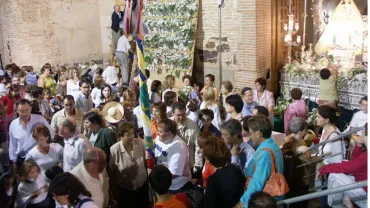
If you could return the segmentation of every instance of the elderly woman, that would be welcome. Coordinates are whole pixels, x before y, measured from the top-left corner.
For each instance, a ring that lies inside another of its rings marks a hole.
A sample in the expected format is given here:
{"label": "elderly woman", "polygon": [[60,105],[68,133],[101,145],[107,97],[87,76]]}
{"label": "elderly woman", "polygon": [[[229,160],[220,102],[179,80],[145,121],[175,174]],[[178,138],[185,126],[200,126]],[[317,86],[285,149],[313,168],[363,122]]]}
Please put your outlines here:
{"label": "elderly woman", "polygon": [[[251,195],[252,194],[257,191],[262,191],[266,183],[270,176],[272,171],[272,167],[273,157],[275,157],[276,164],[278,173],[283,174],[283,156],[281,150],[271,137],[272,131],[272,126],[270,120],[266,116],[260,115],[256,115],[248,120],[249,132],[254,145],[259,145],[247,168],[246,172],[246,176],[251,178],[246,191],[242,196],[241,201],[245,207],[248,207],[248,202]],[[280,201],[284,196],[279,196],[275,198]]]}
{"label": "elderly woman", "polygon": [[151,123],[152,138],[155,139],[156,139],[158,131],[158,123],[163,120],[167,119],[166,109],[166,105],[163,103],[155,103],[153,104],[152,105],[152,115],[153,115]]}
{"label": "elderly woman", "polygon": [[263,106],[267,108],[269,113],[269,118],[272,123],[273,121],[273,112],[275,104],[273,93],[267,90],[266,89],[266,79],[262,77],[255,79],[255,88],[256,88],[253,92],[253,101],[257,102],[259,104],[257,105]]}
{"label": "elderly woman", "polygon": [[189,94],[188,99],[198,99],[199,101],[200,97],[198,90],[193,87],[194,82],[193,78],[189,75],[184,75],[182,79],[182,80],[184,84],[185,85],[183,89],[190,88],[191,90],[191,92]]}
{"label": "elderly woman", "polygon": [[33,131],[33,137],[36,141],[37,145],[28,152],[26,156],[26,160],[31,160],[35,161],[42,171],[45,171],[50,168],[54,166],[58,166],[63,167],[63,148],[60,144],[56,143],[52,143],[50,132],[46,126],[41,125],[36,127]]}
{"label": "elderly woman", "polygon": [[288,129],[289,122],[295,117],[300,117],[304,119],[306,119],[307,111],[307,107],[304,100],[300,98],[302,98],[302,91],[298,88],[293,88],[290,93],[291,96],[293,100],[293,102],[288,105],[284,114],[284,131],[286,135],[289,135],[287,131]]}
{"label": "elderly woman", "polygon": [[[104,126],[102,117],[99,113],[90,111],[84,115],[84,120],[85,126],[88,130],[89,128],[89,133],[87,135],[88,140],[91,142],[94,147],[98,147],[104,151],[106,155],[110,155],[110,147],[114,145],[117,141],[117,137],[115,132],[112,130]],[[109,164],[109,157],[107,157],[107,164]]]}
{"label": "elderly woman", "polygon": [[75,67],[73,67],[69,69],[69,72],[70,76],[67,82],[67,94],[76,97],[79,91],[80,91],[80,87],[79,83],[80,81],[80,77],[79,70]]}
{"label": "elderly woman", "polygon": [[39,77],[38,82],[38,86],[43,88],[46,89],[50,89],[51,93],[54,94],[56,86],[56,84],[54,79],[52,76],[52,70],[50,64],[46,64],[41,68],[41,73],[43,74]]}
{"label": "elderly woman", "polygon": [[[304,141],[304,136],[306,135],[308,126],[307,122],[303,118],[297,117],[291,120],[289,124],[288,129],[289,134],[286,138],[282,150],[285,159],[284,168],[284,174],[289,185],[289,193],[287,194],[287,198],[295,197],[300,195],[307,194],[308,192],[309,179],[313,179],[313,177],[309,178],[306,176],[314,174],[314,173],[310,171],[316,169],[309,166],[305,166],[298,168],[296,167],[298,166],[311,161],[310,151],[303,154],[299,154],[308,149]],[[308,201],[304,201],[296,204],[299,208],[308,207]]]}
{"label": "elderly woman", "polygon": [[210,139],[203,142],[202,147],[203,155],[208,163],[216,170],[207,180],[207,185],[204,196],[203,201],[203,207],[232,207],[237,204],[240,198],[243,194],[245,182],[245,178],[242,172],[239,167],[231,163],[231,155],[230,151],[224,142],[220,139]]}
{"label": "elderly woman", "polygon": [[141,139],[135,138],[134,126],[130,123],[123,123],[118,126],[117,134],[121,139],[121,141],[113,145],[110,149],[110,164],[109,162],[110,179],[112,186],[116,187],[115,195],[118,200],[118,207],[148,207],[149,198],[148,195],[148,187],[147,174],[145,155],[146,148],[144,143]]}

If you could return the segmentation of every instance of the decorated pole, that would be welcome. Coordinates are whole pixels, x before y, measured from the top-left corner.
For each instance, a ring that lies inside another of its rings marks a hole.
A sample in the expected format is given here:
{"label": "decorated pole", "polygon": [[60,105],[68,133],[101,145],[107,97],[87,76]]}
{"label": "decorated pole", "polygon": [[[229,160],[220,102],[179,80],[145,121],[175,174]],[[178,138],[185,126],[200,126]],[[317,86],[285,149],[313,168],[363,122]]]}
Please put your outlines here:
{"label": "decorated pole", "polygon": [[150,155],[153,158],[147,161],[148,169],[152,169],[154,167],[155,163],[154,149],[153,140],[151,132],[151,120],[150,107],[149,96],[147,88],[147,75],[145,71],[145,67],[144,54],[142,40],[141,41],[137,35],[136,37],[136,41],[137,47],[136,47],[138,62],[139,77],[140,95],[139,99],[141,108],[144,113],[142,114],[143,126],[145,140],[145,144],[146,148]]}

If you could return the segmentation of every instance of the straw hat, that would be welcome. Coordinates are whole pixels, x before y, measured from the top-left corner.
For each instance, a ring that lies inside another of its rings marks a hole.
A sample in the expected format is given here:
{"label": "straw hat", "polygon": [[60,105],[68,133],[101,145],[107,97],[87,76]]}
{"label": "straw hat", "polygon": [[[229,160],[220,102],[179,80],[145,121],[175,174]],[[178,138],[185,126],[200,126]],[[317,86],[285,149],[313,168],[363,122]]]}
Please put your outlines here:
{"label": "straw hat", "polygon": [[105,120],[110,123],[117,123],[123,118],[124,112],[123,106],[120,103],[111,101],[105,104],[101,112]]}

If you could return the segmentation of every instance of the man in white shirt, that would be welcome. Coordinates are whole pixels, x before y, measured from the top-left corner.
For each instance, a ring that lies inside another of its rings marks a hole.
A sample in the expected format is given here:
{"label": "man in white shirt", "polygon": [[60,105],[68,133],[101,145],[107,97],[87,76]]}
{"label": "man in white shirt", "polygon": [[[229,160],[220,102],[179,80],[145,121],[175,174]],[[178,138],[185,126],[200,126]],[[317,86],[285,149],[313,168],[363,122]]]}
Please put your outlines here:
{"label": "man in white shirt", "polygon": [[[367,107],[368,103],[367,100],[367,96],[366,96],[362,98],[361,99],[359,102],[361,108],[360,111],[359,111],[355,113],[354,114],[348,127],[344,132],[348,132],[351,128],[357,128],[362,127],[368,122]],[[361,136],[362,134],[362,130],[356,133],[356,135]]]}
{"label": "man in white shirt", "polygon": [[189,167],[194,173],[198,173],[202,170],[203,166],[203,160],[197,140],[199,136],[200,132],[198,125],[193,121],[186,116],[186,104],[182,102],[177,102],[173,104],[172,109],[173,117],[169,118],[177,123],[177,135],[184,141],[187,146],[189,153]]}
{"label": "man in white shirt", "polygon": [[116,69],[115,65],[109,64],[109,66],[105,68],[105,69],[102,74],[104,81],[112,87],[112,93],[115,94],[117,90],[117,87],[119,80]]}
{"label": "man in white shirt", "polygon": [[16,173],[18,168],[22,165],[25,159],[27,152],[33,148],[36,144],[36,140],[32,136],[34,128],[38,125],[44,125],[48,128],[50,132],[51,138],[54,138],[55,134],[51,128],[49,124],[44,117],[35,114],[31,114],[31,102],[25,99],[20,99],[17,104],[17,110],[19,117],[11,122],[9,129],[9,142],[10,140],[9,149],[9,158],[13,163],[13,168]]}
{"label": "man in white shirt", "polygon": [[63,99],[63,106],[64,108],[53,115],[51,122],[51,128],[56,132],[54,133],[58,134],[59,127],[64,120],[68,117],[71,117],[75,119],[77,124],[76,128],[78,133],[82,134],[83,132],[83,128],[84,120],[83,118],[84,114],[77,109],[75,107],[75,103],[74,99],[72,95],[65,95]]}
{"label": "man in white shirt", "polygon": [[91,198],[96,204],[100,208],[107,208],[109,201],[109,178],[107,173],[105,169],[106,165],[106,156],[104,152],[100,149],[95,147],[90,147],[92,148],[87,149],[83,156],[83,161],[74,168],[71,173],[77,177],[91,194]]}
{"label": "man in white shirt", "polygon": [[176,194],[180,191],[183,191],[187,187],[192,186],[190,181],[191,177],[191,172],[189,166],[189,158],[187,146],[183,140],[178,136],[176,135],[177,131],[176,124],[175,122],[169,119],[165,119],[158,123],[158,136],[154,143],[155,151],[154,151],[157,162],[157,164],[161,164],[167,167],[170,171],[172,175],[172,184],[169,189],[170,193]]}
{"label": "man in white shirt", "polygon": [[123,86],[128,86],[128,53],[130,48],[131,50],[131,47],[126,34],[124,34],[119,38],[117,47],[116,56],[120,66],[121,70],[122,78],[122,82]]}
{"label": "man in white shirt", "polygon": [[84,79],[79,82],[80,88],[80,90],[76,96],[77,97],[74,97],[76,103],[76,107],[75,108],[85,114],[86,113],[89,111],[94,107],[91,96],[90,95],[90,83],[88,80]]}
{"label": "man in white shirt", "polygon": [[62,123],[59,130],[60,135],[65,139],[64,142],[65,142],[63,154],[63,170],[64,172],[68,172],[70,171],[82,161],[84,152],[85,152],[87,148],[92,146],[90,142],[86,139],[82,138],[84,137],[76,134],[76,122],[73,118],[69,117],[62,122]]}

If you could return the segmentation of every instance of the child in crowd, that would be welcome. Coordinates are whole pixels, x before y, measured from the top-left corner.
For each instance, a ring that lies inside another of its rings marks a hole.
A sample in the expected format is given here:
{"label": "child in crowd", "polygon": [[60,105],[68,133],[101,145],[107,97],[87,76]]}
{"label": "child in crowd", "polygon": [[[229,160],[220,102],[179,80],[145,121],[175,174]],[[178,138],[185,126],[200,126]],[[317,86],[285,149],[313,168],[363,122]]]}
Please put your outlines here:
{"label": "child in crowd", "polygon": [[43,175],[40,173],[40,169],[38,165],[32,160],[26,160],[19,170],[19,179],[20,183],[18,187],[18,191],[16,199],[16,203],[18,204],[18,207],[29,207],[46,208],[55,207],[55,204],[52,198],[48,193],[48,185],[45,180]]}
{"label": "child in crowd", "polygon": [[56,88],[55,91],[56,95],[61,95],[59,96],[64,97],[67,93],[67,77],[64,73],[63,75],[59,76],[59,81],[57,85],[56,84]]}
{"label": "child in crowd", "polygon": [[119,101],[116,101],[122,103],[124,101],[123,97],[123,93],[124,89],[125,88],[121,87],[117,90],[116,95],[119,99]]}
{"label": "child in crowd", "polygon": [[335,109],[337,109],[338,96],[337,93],[337,72],[333,69],[332,69],[325,68],[320,70],[320,91],[318,104],[321,105],[327,105]]}
{"label": "child in crowd", "polygon": [[175,195],[173,195],[169,193],[169,189],[172,183],[172,175],[168,168],[162,165],[156,165],[152,170],[150,174],[149,175],[149,182],[151,186],[155,192],[157,199],[157,201],[153,208],[189,208],[191,207],[191,203],[186,194],[182,192],[179,193]]}
{"label": "child in crowd", "polygon": [[27,75],[25,71],[23,70],[22,70],[18,73],[17,74],[20,78],[20,85],[23,86],[27,84],[26,81],[26,75]]}
{"label": "child in crowd", "polygon": [[0,178],[0,207],[5,208],[11,208],[16,207],[15,201],[17,193],[17,182],[15,177],[16,176],[11,173],[7,172],[9,173],[4,173]]}
{"label": "child in crowd", "polygon": [[27,74],[26,77],[25,81],[27,85],[37,85],[38,80],[38,76],[33,72],[33,67],[31,66],[27,66],[26,71]]}

